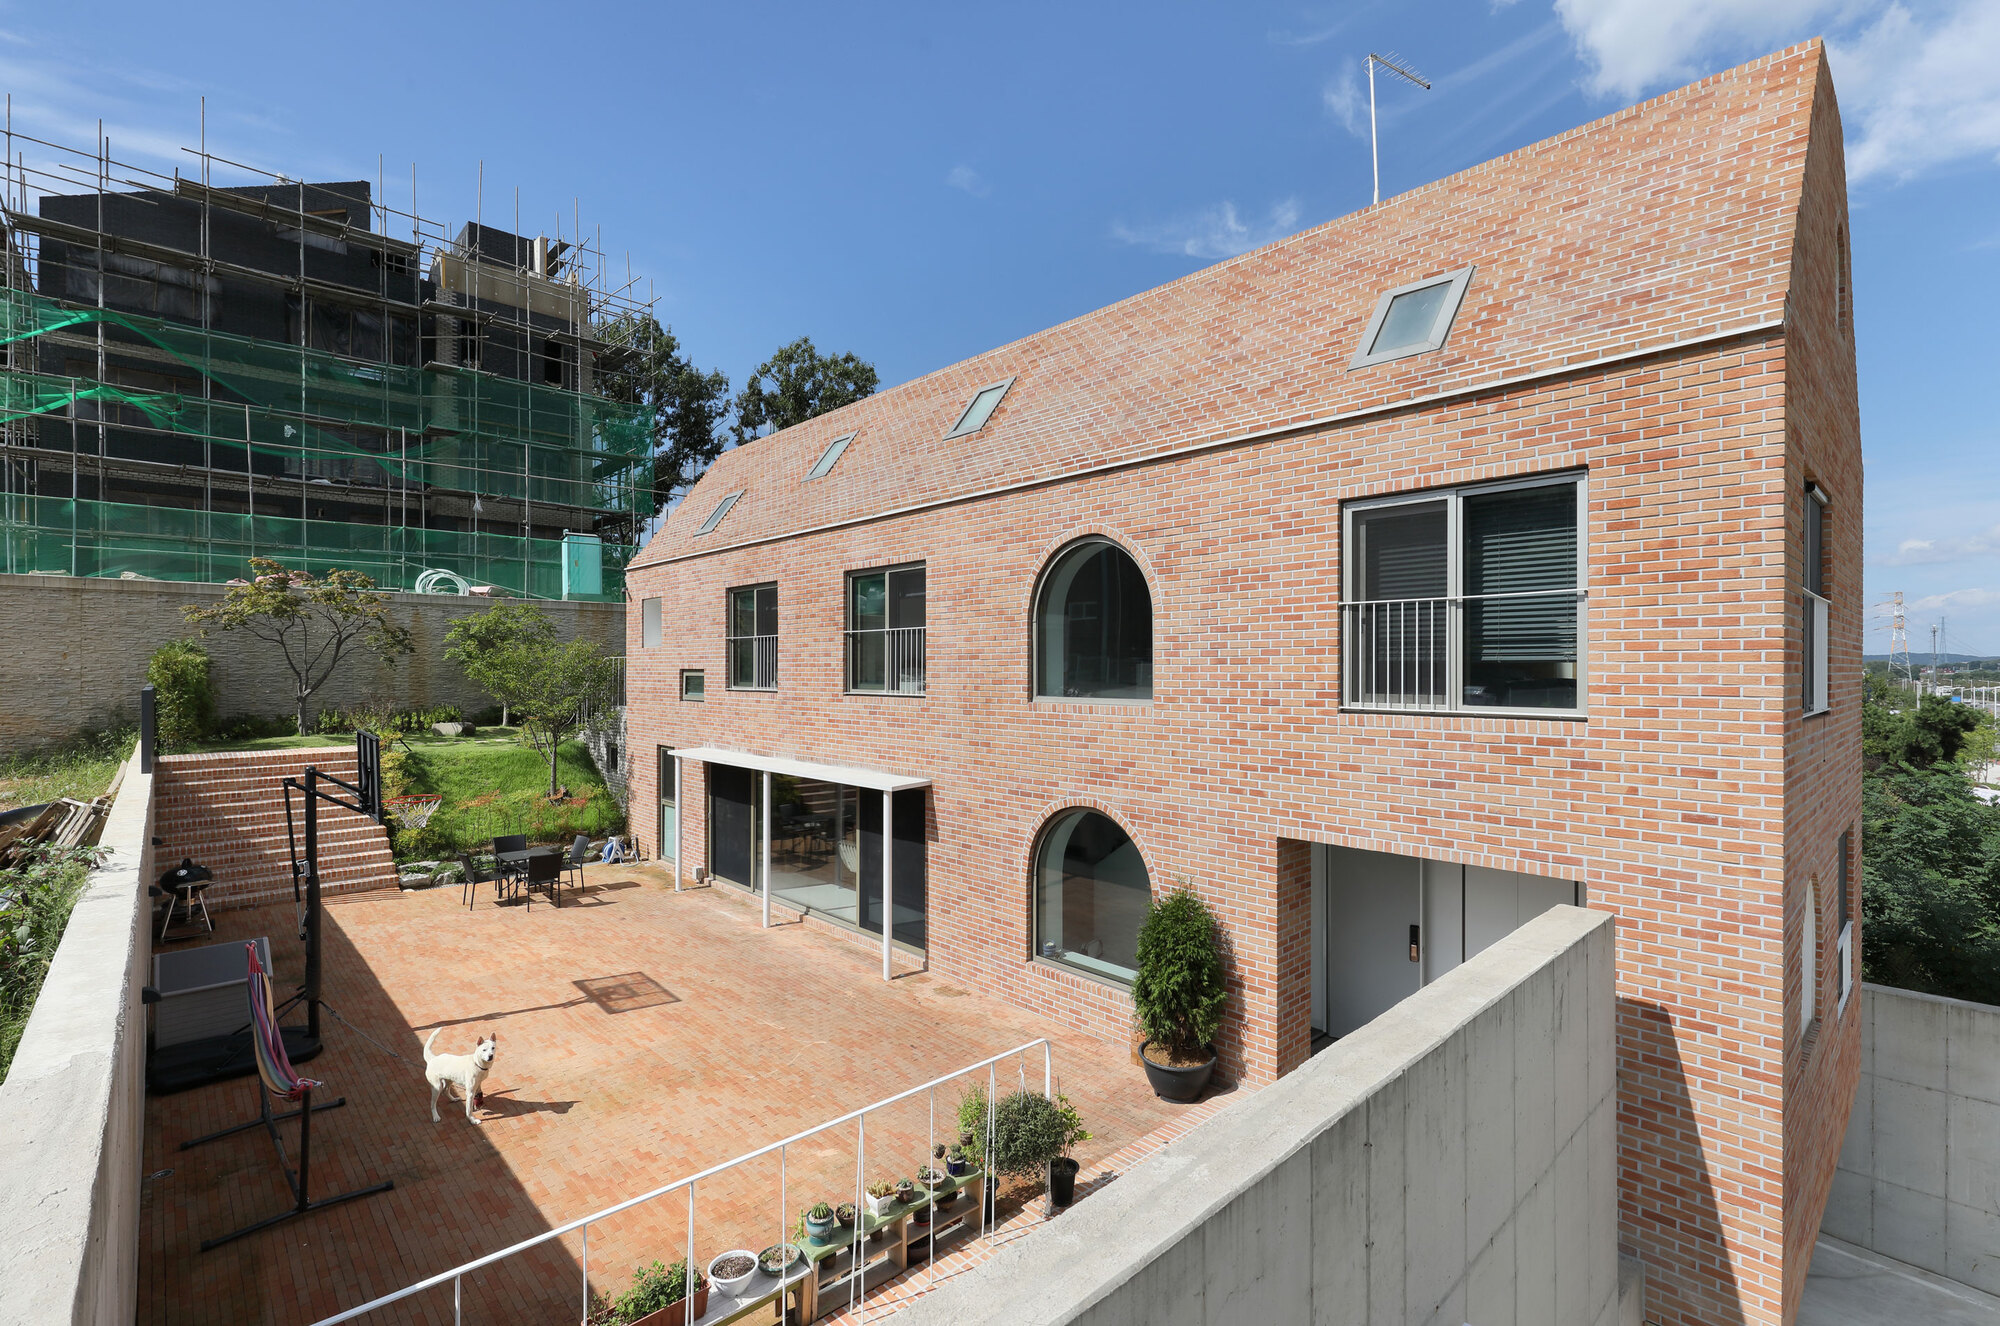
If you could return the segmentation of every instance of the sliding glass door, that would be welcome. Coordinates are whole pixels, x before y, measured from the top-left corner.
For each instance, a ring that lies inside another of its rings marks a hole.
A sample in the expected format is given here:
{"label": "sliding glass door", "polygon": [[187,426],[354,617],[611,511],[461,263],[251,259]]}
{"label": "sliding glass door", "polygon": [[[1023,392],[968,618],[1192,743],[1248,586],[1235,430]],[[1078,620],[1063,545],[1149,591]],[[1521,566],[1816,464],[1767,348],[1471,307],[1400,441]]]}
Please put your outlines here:
{"label": "sliding glass door", "polygon": [[753,890],[762,887],[758,866],[761,856],[762,775],[755,771],[722,764],[708,764],[707,769],[709,793],[709,873],[725,882]]}

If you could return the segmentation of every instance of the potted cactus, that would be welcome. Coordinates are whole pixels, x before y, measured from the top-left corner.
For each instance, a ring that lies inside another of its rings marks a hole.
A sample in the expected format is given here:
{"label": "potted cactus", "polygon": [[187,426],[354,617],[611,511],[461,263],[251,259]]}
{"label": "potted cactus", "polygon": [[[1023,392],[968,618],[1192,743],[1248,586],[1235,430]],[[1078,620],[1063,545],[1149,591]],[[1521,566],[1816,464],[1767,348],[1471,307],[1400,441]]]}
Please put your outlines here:
{"label": "potted cactus", "polygon": [[869,1184],[865,1190],[864,1197],[868,1215],[877,1219],[884,1218],[892,1207],[896,1205],[896,1185],[893,1181],[883,1180]]}
{"label": "potted cactus", "polygon": [[820,1200],[804,1212],[803,1221],[807,1237],[814,1246],[824,1246],[831,1234],[836,1222],[832,1205]]}

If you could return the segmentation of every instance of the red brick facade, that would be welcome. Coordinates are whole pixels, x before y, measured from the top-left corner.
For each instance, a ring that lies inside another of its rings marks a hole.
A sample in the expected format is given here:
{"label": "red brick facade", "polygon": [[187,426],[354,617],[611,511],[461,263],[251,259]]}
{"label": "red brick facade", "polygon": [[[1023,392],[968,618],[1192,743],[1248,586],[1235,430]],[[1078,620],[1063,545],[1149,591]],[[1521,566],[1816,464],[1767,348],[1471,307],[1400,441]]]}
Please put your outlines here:
{"label": "red brick facade", "polygon": [[[929,776],[928,957],[933,971],[1122,1041],[1131,1015],[1123,990],[1030,958],[1031,854],[1048,817],[1072,805],[1098,806],[1131,833],[1157,889],[1185,877],[1214,906],[1231,943],[1232,1009],[1221,1047],[1227,1073],[1264,1082],[1302,1062],[1310,1040],[1308,843],[1339,844],[1583,881],[1586,904],[1618,914],[1624,1243],[1648,1263],[1650,1318],[1662,1323],[1780,1322],[1794,1313],[1856,1078],[1857,1022],[1835,1016],[1833,855],[1841,830],[1858,827],[1861,475],[1850,313],[1841,313],[1845,201],[1838,119],[1816,42],[1737,69],[725,454],[632,568],[628,642],[634,829],[651,840],[655,746],[710,746]],[[1587,470],[1587,719],[1343,711],[1339,622],[1342,502],[1448,484]],[[1030,616],[1038,577],[1056,550],[1091,533],[1130,551],[1154,598],[1154,699],[1141,705],[1035,700],[1030,673]],[[928,564],[928,695],[843,694],[846,573],[916,560]],[[1478,269],[1445,347],[1386,365],[1347,367],[1379,291],[1471,263]],[[1834,680],[1831,713],[1804,718],[1800,697],[1804,484],[1827,490]],[[770,580],[780,587],[779,683],[770,694],[724,689],[725,591]],[[1789,1029],[1805,893],[1818,880],[1823,1015],[1813,1030]],[[1010,375],[1015,385],[980,434],[940,441],[974,390]],[[681,801],[688,869],[705,860],[702,766],[690,763]],[[802,479],[829,439],[857,437],[826,479]],[[663,600],[664,643],[643,647],[638,601]],[[677,700],[679,669],[706,669],[706,702]],[[724,493],[745,494],[712,535],[694,533]]]}

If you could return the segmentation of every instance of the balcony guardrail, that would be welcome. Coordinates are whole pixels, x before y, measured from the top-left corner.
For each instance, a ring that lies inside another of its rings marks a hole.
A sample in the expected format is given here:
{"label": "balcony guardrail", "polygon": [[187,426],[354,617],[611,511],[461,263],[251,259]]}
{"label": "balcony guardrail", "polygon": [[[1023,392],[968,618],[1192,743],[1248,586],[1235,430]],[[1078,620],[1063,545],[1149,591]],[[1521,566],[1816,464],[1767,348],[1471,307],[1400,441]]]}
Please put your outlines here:
{"label": "balcony guardrail", "polygon": [[729,664],[728,685],[730,689],[774,690],[777,686],[778,660],[778,636],[774,635],[732,636],[727,638]]}
{"label": "balcony guardrail", "polygon": [[925,695],[927,686],[926,627],[904,628],[852,629],[847,632],[847,689],[853,692]]}
{"label": "balcony guardrail", "polygon": [[1343,628],[1346,656],[1343,704],[1358,707],[1402,709],[1435,709],[1448,705],[1450,616],[1453,601],[1445,597],[1351,603],[1343,606]]}
{"label": "balcony guardrail", "polygon": [[[687,1199],[687,1261],[692,1270],[705,1269],[706,1262],[696,1257],[696,1185],[771,1154],[778,1157],[779,1188],[774,1229],[780,1246],[792,1241],[794,1215],[785,1174],[788,1149],[843,1125],[854,1125],[855,1229],[851,1247],[862,1250],[863,1175],[867,1173],[867,1116],[905,1101],[925,1098],[929,1111],[928,1139],[921,1154],[900,1156],[891,1164],[895,1172],[909,1172],[912,1159],[923,1164],[938,1141],[937,1088],[983,1072],[987,1113],[983,1157],[994,1153],[994,1120],[1000,1064],[1014,1059],[1021,1089],[1027,1089],[1027,1057],[1038,1048],[1043,1055],[1043,1097],[1054,1100],[1052,1046],[1046,1038],[1037,1038],[788,1137],[567,1223],[314,1323],[324,1326],[355,1320],[445,1284],[452,1286],[452,1321],[462,1326],[462,1282],[467,1275],[535,1247],[581,1233],[582,1318],[590,1317],[589,1229],[592,1224],[683,1190]],[[844,1278],[849,1311],[865,1321],[869,1287],[866,1275],[858,1269]],[[810,1263],[802,1272],[787,1271],[775,1287],[781,1299],[800,1275],[817,1275]],[[980,1195],[976,1238],[989,1234],[983,1190]],[[948,1133],[956,1134],[955,1102],[947,1102]],[[816,1142],[807,1155],[819,1156],[829,1149],[831,1140]],[[925,1258],[931,1281],[936,1278],[936,1256]],[[995,1181],[989,1165],[981,1173],[986,1184]]]}

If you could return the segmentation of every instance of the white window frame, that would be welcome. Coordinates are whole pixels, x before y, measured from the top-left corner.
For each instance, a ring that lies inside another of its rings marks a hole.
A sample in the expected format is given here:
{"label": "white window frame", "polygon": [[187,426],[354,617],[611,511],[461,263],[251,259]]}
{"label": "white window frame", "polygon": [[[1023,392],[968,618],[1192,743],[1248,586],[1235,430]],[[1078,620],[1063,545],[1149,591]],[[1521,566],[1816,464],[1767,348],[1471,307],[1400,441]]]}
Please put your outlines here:
{"label": "white window frame", "polygon": [[[1343,504],[1341,534],[1342,593],[1339,631],[1342,655],[1342,711],[1424,713],[1565,719],[1589,717],[1589,595],[1590,561],[1588,471],[1569,471],[1355,500]],[[1578,584],[1577,589],[1577,707],[1569,709],[1468,705],[1463,701],[1463,541],[1462,498],[1553,485],[1572,484],[1576,487]],[[1348,607],[1369,601],[1357,598],[1360,566],[1352,554],[1355,544],[1354,515],[1393,506],[1439,503],[1446,503],[1448,552],[1447,600],[1448,614],[1445,701],[1442,705],[1374,705],[1352,702],[1355,634],[1349,630]]]}
{"label": "white window frame", "polygon": [[[968,400],[952,427],[944,436],[947,440],[969,435],[981,431],[1004,401],[1015,379],[1014,375],[979,387]],[[967,422],[980,398],[988,392],[998,389],[999,394],[992,407],[977,425],[968,427]]]}
{"label": "white window frame", "polygon": [[[1476,265],[1468,265],[1459,269],[1431,276],[1394,288],[1380,295],[1349,366],[1350,370],[1431,352],[1441,348],[1448,338],[1470,282],[1476,272]],[[1452,286],[1433,321],[1429,337],[1424,341],[1378,353],[1371,351],[1392,304],[1400,296],[1447,283]]]}

